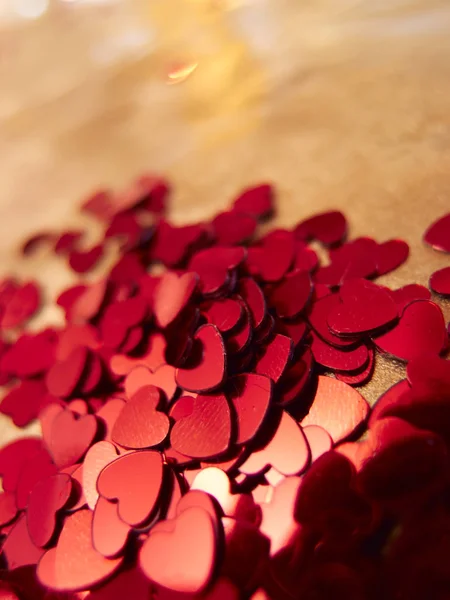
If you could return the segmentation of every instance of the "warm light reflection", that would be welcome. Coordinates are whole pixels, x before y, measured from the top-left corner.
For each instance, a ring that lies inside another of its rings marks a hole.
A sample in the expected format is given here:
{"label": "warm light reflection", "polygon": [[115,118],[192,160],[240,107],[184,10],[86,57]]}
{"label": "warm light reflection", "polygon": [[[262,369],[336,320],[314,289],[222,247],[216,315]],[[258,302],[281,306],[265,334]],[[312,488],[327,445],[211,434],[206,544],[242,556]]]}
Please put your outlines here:
{"label": "warm light reflection", "polygon": [[49,0],[14,0],[12,4],[13,9],[16,14],[20,17],[27,19],[36,19],[42,16],[47,10],[49,6]]}
{"label": "warm light reflection", "polygon": [[168,79],[167,83],[171,85],[177,84],[182,82],[186,80],[195,70],[199,64],[197,62],[193,62],[179,66],[178,66],[169,71],[168,76],[167,74]]}

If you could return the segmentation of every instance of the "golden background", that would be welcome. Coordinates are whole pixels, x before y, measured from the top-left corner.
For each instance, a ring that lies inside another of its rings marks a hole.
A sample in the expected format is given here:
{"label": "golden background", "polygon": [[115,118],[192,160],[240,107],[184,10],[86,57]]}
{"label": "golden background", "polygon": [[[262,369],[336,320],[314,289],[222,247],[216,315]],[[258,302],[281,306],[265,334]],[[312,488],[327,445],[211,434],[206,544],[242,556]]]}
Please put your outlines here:
{"label": "golden background", "polygon": [[[348,215],[351,236],[367,235],[383,241],[396,237],[408,240],[412,252],[406,265],[379,280],[395,288],[410,282],[427,283],[431,272],[449,264],[448,257],[423,246],[422,235],[427,225],[450,209],[450,5],[444,0],[295,0],[111,0],[0,0],[0,245],[2,274],[38,278],[44,285],[47,300],[72,281],[68,268],[44,251],[25,261],[16,251],[21,241],[35,230],[62,228],[88,222],[77,214],[77,206],[86,194],[100,186],[123,187],[130,179],[144,171],[167,174],[174,185],[170,213],[177,224],[207,218],[225,207],[240,187],[262,181],[273,181],[278,191],[278,224],[290,226],[307,215],[330,208],[340,208]],[[403,374],[401,366],[381,357],[372,381],[362,391],[371,402]],[[23,435],[4,418],[0,420],[0,441]],[[34,328],[58,318],[55,309],[47,306],[33,324]],[[38,16],[23,18],[29,3]],[[92,240],[97,235],[91,222]]]}

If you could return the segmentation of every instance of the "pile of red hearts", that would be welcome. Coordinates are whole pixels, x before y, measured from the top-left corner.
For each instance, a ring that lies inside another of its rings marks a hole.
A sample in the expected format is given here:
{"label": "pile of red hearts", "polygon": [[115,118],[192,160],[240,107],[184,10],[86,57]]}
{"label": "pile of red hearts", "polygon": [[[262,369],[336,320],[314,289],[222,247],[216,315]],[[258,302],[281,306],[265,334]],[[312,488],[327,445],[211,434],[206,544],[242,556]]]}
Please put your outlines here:
{"label": "pile of red hearts", "polygon": [[[273,189],[267,184],[245,190],[229,209],[208,222],[176,228],[163,218],[169,187],[164,180],[143,176],[123,193],[97,192],[82,208],[105,224],[104,241],[87,250],[82,245],[83,231],[39,234],[26,242],[21,251],[27,256],[43,245],[54,249],[78,273],[88,272],[99,262],[108,246],[120,245],[120,258],[106,277],[89,283],[84,279],[56,299],[65,316],[65,325],[34,333],[23,331],[27,322],[40,307],[40,292],[35,282],[3,281],[0,288],[0,380],[6,390],[0,408],[19,427],[39,418],[43,437],[19,439],[0,450],[0,539],[1,549],[0,598],[11,600],[124,600],[244,600],[372,600],[442,600],[450,597],[450,364],[442,356],[449,340],[443,314],[426,287],[414,284],[392,291],[372,281],[402,264],[408,258],[408,245],[399,239],[381,243],[367,237],[348,241],[346,217],[335,211],[314,216],[291,229],[277,229],[257,238],[257,225],[273,215]],[[407,363],[407,377],[382,395],[372,410],[357,388],[372,378],[377,353],[384,353]],[[450,252],[450,218],[449,214],[427,229],[424,240],[436,250]],[[450,294],[450,267],[431,275],[430,286],[435,293]],[[327,247],[330,262],[322,267],[310,242]]]}

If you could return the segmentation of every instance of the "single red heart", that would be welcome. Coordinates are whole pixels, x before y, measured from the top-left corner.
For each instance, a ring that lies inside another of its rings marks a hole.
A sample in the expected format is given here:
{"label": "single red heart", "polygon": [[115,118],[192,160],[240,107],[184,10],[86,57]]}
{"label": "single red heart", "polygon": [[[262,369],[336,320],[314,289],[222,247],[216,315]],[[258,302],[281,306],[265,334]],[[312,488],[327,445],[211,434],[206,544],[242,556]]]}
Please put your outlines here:
{"label": "single red heart", "polygon": [[245,214],[235,211],[230,211],[218,214],[211,223],[216,238],[216,242],[220,245],[236,245],[247,242],[253,235],[256,229],[257,222],[251,215]]}
{"label": "single red heart", "polygon": [[235,330],[242,320],[244,309],[242,304],[240,301],[233,298],[226,298],[211,301],[202,309],[202,313],[210,324],[215,325],[221,333],[225,334]]}
{"label": "single red heart", "polygon": [[43,444],[41,439],[32,437],[28,437],[11,442],[0,449],[0,475],[2,478],[3,491],[15,492],[20,476],[21,471],[26,464],[34,455],[43,450]]}
{"label": "single red heart", "polygon": [[142,356],[138,357],[130,357],[123,354],[116,354],[110,359],[110,366],[111,370],[115,375],[120,376],[126,375],[135,368],[139,366],[145,366],[153,372],[166,363],[165,355],[167,344],[165,338],[162,334],[157,333],[149,336],[149,346],[146,353]]}
{"label": "single red heart", "polygon": [[317,425],[311,425],[303,427],[303,432],[307,440],[310,450],[311,458],[311,462],[314,462],[318,457],[332,449],[333,445],[333,441],[329,433],[321,427]]}
{"label": "single red heart", "polygon": [[292,476],[284,479],[276,486],[273,488],[269,486],[267,495],[263,502],[259,503],[262,514],[262,519],[260,527],[261,532],[271,540],[270,555],[273,556],[283,548],[288,545],[299,526],[293,516],[295,504],[298,492],[302,479],[299,477]]}
{"label": "single red heart", "polygon": [[222,509],[224,515],[235,519],[241,522],[246,522],[255,524],[259,522],[259,512],[251,495],[247,494],[231,493],[231,484],[228,476],[222,469],[215,467],[205,467],[196,476],[190,488],[191,491],[196,490],[201,490],[214,497]]}
{"label": "single red heart", "polygon": [[167,401],[171,401],[177,390],[177,385],[175,377],[176,372],[175,367],[166,364],[159,367],[156,371],[152,372],[146,366],[137,366],[127,374],[124,385],[127,398],[130,399],[144,386],[153,386],[162,390],[165,394]]}
{"label": "single red heart", "polygon": [[55,362],[48,372],[46,378],[46,385],[51,395],[58,397],[67,397],[73,394],[85,371],[89,358],[89,352],[87,348],[83,346],[79,346],[74,349],[65,360]]}
{"label": "single red heart", "polygon": [[125,400],[121,398],[113,398],[109,400],[96,411],[96,416],[101,424],[103,432],[103,439],[106,441],[111,441],[112,430],[117,419],[125,404]]}
{"label": "single red heart", "polygon": [[259,285],[250,277],[240,278],[238,284],[237,293],[239,294],[246,304],[249,310],[251,317],[251,324],[254,329],[258,329],[262,324],[266,316],[267,310],[265,296]]}
{"label": "single red heart", "polygon": [[70,497],[72,489],[72,482],[69,475],[59,473],[38,482],[31,491],[28,499],[27,514],[27,524],[30,537],[34,544],[38,547],[43,547],[47,545],[51,539],[55,530],[57,513],[66,505]]}
{"label": "single red heart", "polygon": [[154,295],[154,301],[153,306],[156,319],[159,326],[163,328],[173,322],[190,300],[194,292],[198,282],[198,277],[196,273],[185,273],[180,276],[173,272],[166,272],[157,285]]}
{"label": "single red heart", "polygon": [[161,397],[159,389],[153,386],[144,386],[138,390],[124,406],[115,423],[112,433],[112,438],[115,443],[127,448],[141,449],[155,446],[163,442],[169,432],[170,424],[168,417],[162,412],[157,410],[161,402]]}
{"label": "single red heart", "polygon": [[311,332],[312,340],[311,348],[315,361],[323,367],[339,371],[354,371],[363,368],[367,363],[369,359],[369,353],[367,347],[363,344],[351,350],[345,350],[334,347],[325,342],[316,333]]}
{"label": "single red heart", "polygon": [[281,229],[272,231],[255,245],[250,247],[248,250],[247,266],[249,273],[261,279],[265,282],[271,283],[280,281],[286,274],[291,266],[295,256],[295,241],[292,232]]}
{"label": "single red heart", "polygon": [[217,387],[223,382],[226,371],[226,354],[223,340],[221,334],[215,326],[208,324],[199,328],[194,337],[194,343],[184,368],[177,368],[176,379],[178,386],[189,391],[200,392],[210,391]]}
{"label": "single red heart", "polygon": [[253,439],[258,432],[267,415],[272,396],[273,385],[270,379],[261,375],[251,374],[241,374],[233,377],[228,380],[228,396],[236,412],[237,421],[236,444],[242,444],[247,443]]}
{"label": "single red heart", "polygon": [[51,429],[51,436],[49,442],[49,450],[57,466],[60,468],[72,465],[79,461],[83,456],[91,445],[97,432],[98,423],[94,415],[87,415],[79,417],[69,410],[65,410],[56,415],[53,421]]}
{"label": "single red heart", "polygon": [[120,457],[106,466],[101,472],[97,481],[97,488],[100,495],[109,500],[117,500],[119,517],[126,523],[133,527],[139,526],[148,521],[158,504],[163,482],[163,461],[162,456],[158,451],[131,452]]}
{"label": "single red heart", "polygon": [[378,245],[375,254],[375,259],[377,267],[377,275],[383,275],[396,269],[406,261],[409,255],[409,246],[404,240],[394,239]]}
{"label": "single red heart", "polygon": [[67,320],[69,321],[82,323],[90,320],[96,317],[104,304],[108,291],[108,279],[101,279],[93,283],[81,290],[77,290],[70,292],[74,297],[68,306],[64,301],[63,307],[66,311]]}
{"label": "single red heart", "polygon": [[23,324],[26,321],[36,312],[40,304],[40,293],[37,284],[33,282],[28,282],[16,290],[8,302],[4,305],[0,320],[0,329],[11,329]]}
{"label": "single red heart", "polygon": [[331,309],[328,315],[328,324],[334,334],[345,336],[372,332],[395,321],[399,317],[397,306],[390,293],[384,288],[364,279],[352,279],[343,284],[340,291],[341,304]]}
{"label": "single red heart", "polygon": [[362,424],[368,416],[370,408],[367,402],[358,391],[345,383],[330,377],[319,376],[316,393],[308,415],[301,422],[302,428],[311,425],[318,425],[327,431],[335,444],[346,438]]}
{"label": "single red heart", "polygon": [[271,466],[282,474],[286,476],[298,474],[305,469],[309,461],[309,448],[305,437],[300,426],[296,422],[289,414],[283,411],[277,427],[274,433],[261,449],[256,449],[238,469],[243,473],[249,475],[253,475],[261,473],[266,470]]}
{"label": "single red heart", "polygon": [[199,284],[201,292],[205,295],[216,294],[226,284],[230,273],[240,265],[246,258],[246,250],[242,247],[238,246],[234,247],[218,246],[202,250],[194,255],[189,264],[189,269],[197,273],[200,279]]}
{"label": "single red heart", "polygon": [[115,502],[111,502],[99,495],[94,511],[92,521],[92,539],[94,548],[102,555],[109,558],[122,554],[130,532],[131,527],[120,519],[118,515],[118,504]]}
{"label": "single red heart", "polygon": [[107,441],[100,441],[91,446],[87,452],[83,463],[82,476],[82,490],[87,504],[91,510],[94,510],[99,496],[97,489],[97,480],[100,473],[106,465],[115,460],[118,455],[116,447],[111,443]]}
{"label": "single red heart", "polygon": [[37,568],[37,577],[41,584],[55,591],[72,591],[85,590],[99,584],[115,573],[121,565],[123,558],[107,559],[95,550],[92,541],[92,523],[93,513],[89,510],[80,510],[67,516],[56,547],[49,550],[42,556]]}
{"label": "single red heart", "polygon": [[[204,590],[211,581],[216,564],[218,548],[216,527],[210,515],[200,507],[192,507],[184,511],[171,521],[160,522],[165,527],[155,526],[140,551],[139,560],[141,568],[150,579],[158,584],[175,591],[185,593],[197,594]],[[195,552],[192,552],[192,542],[195,538]]]}
{"label": "single red heart", "polygon": [[170,435],[171,446],[180,453],[193,458],[209,458],[223,454],[229,448],[231,433],[231,421],[230,408],[224,395],[200,395],[195,398],[185,396],[179,399],[175,405],[176,413],[172,412],[171,416],[176,419]]}
{"label": "single red heart", "polygon": [[431,301],[424,300],[413,302],[406,307],[398,324],[390,331],[373,339],[375,344],[381,351],[392,355],[402,360],[408,361],[425,353],[439,354],[445,347],[447,342],[447,333],[441,308]]}
{"label": "single red heart", "polygon": [[448,213],[436,220],[426,231],[424,235],[424,241],[436,250],[446,252],[450,252],[450,213]]}
{"label": "single red heart", "polygon": [[417,300],[431,300],[431,293],[428,288],[418,284],[410,284],[395,290],[391,290],[391,294],[395,301],[398,307],[399,313],[401,315],[403,314],[404,310],[408,305]]}
{"label": "single red heart", "polygon": [[295,317],[304,310],[311,296],[313,288],[312,282],[309,273],[299,271],[288,274],[281,282],[274,285],[269,294],[270,305],[274,307],[277,314],[280,318],[291,318]]}
{"label": "single red heart", "polygon": [[103,246],[100,244],[94,246],[88,250],[72,250],[69,256],[69,264],[73,271],[77,273],[84,273],[94,268],[103,255]]}
{"label": "single red heart", "polygon": [[297,239],[302,240],[316,239],[326,245],[330,246],[341,243],[344,239],[347,233],[347,222],[345,217],[340,211],[330,211],[315,215],[305,220],[298,224],[294,232]]}
{"label": "single red heart", "polygon": [[450,267],[446,267],[436,271],[430,276],[429,285],[432,290],[437,293],[446,296],[450,295]]}
{"label": "single red heart", "polygon": [[43,449],[30,456],[22,467],[19,475],[15,492],[16,494],[16,505],[19,510],[25,509],[28,503],[30,493],[34,487],[38,482],[56,474],[58,470],[47,450]]}
{"label": "single red heart", "polygon": [[251,215],[256,218],[261,219],[268,217],[273,213],[273,198],[274,194],[273,187],[269,184],[260,184],[260,185],[248,188],[242,191],[235,200],[233,206],[233,210],[240,213]]}
{"label": "single red heart", "polygon": [[293,352],[293,343],[291,339],[280,334],[275,334],[265,347],[261,349],[255,366],[255,370],[257,374],[266,376],[271,378],[274,383],[278,382],[287,368]]}
{"label": "single red heart", "polygon": [[29,534],[25,514],[19,517],[9,532],[5,540],[2,540],[2,557],[5,561],[9,572],[26,565],[36,565],[44,552],[42,549],[35,546],[32,541]]}

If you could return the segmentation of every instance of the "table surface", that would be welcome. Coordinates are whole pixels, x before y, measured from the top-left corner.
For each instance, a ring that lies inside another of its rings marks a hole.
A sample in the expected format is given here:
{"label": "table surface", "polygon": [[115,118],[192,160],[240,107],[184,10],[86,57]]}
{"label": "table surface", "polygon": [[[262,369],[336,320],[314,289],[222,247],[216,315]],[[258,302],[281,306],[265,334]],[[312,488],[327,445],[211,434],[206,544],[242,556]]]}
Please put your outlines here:
{"label": "table surface", "polygon": [[[450,5],[444,0],[317,0],[300,3],[296,0],[93,0],[4,0],[0,7],[0,171],[1,273],[39,279],[49,300],[72,281],[68,268],[44,251],[25,261],[17,253],[19,242],[32,232],[85,223],[76,208],[85,195],[99,186],[121,187],[142,171],[166,173],[174,184],[170,215],[178,224],[207,218],[223,208],[241,187],[264,180],[273,181],[278,191],[278,224],[291,226],[298,220],[317,211],[336,207],[348,214],[351,236],[368,235],[382,241],[397,237],[408,240],[412,252],[406,265],[379,280],[395,288],[412,281],[426,284],[431,272],[448,264],[448,257],[423,246],[422,235],[426,225],[448,210],[450,187]],[[374,379],[362,390],[370,402],[405,374],[402,365],[379,356]],[[19,431],[4,417],[0,421],[0,442],[38,430],[36,424]],[[60,318],[54,307],[46,307],[32,324],[35,328]],[[16,13],[25,11],[39,17],[25,20]],[[441,302],[448,320],[450,307]],[[98,234],[89,224],[92,240]]]}

